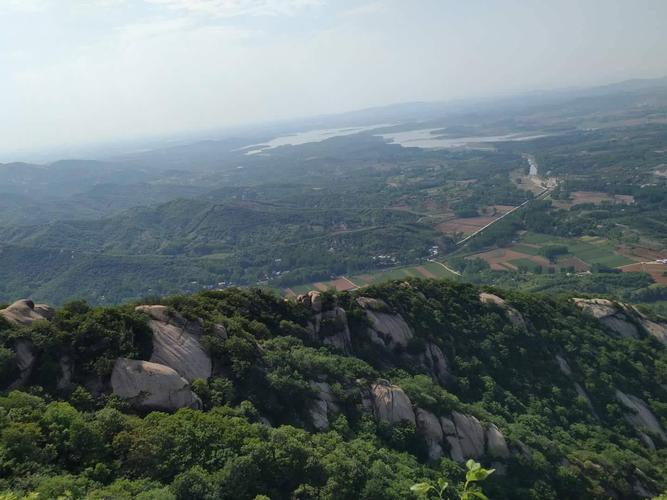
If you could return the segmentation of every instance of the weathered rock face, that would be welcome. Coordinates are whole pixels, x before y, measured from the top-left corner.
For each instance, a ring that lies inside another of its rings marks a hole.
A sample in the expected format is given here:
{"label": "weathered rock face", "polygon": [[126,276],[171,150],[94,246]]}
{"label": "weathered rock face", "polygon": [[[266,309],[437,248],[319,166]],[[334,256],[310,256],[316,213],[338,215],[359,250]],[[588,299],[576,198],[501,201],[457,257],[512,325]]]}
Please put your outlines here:
{"label": "weathered rock face", "polygon": [[329,345],[347,354],[351,354],[351,339],[346,312],[341,308],[336,306],[332,309],[315,314],[310,327],[311,336],[326,345]]}
{"label": "weathered rock face", "polygon": [[483,427],[476,417],[459,413],[455,411],[452,414],[454,424],[455,424],[459,441],[463,455],[467,458],[478,458],[484,454],[485,446],[485,435]]}
{"label": "weathered rock face", "polygon": [[569,376],[567,377],[572,376],[572,372],[570,367],[568,363],[562,356],[558,355],[555,356],[555,357],[561,371],[564,375]]}
{"label": "weathered rock face", "polygon": [[297,296],[297,302],[303,304],[307,307],[311,308],[314,313],[320,313],[322,310],[322,299],[321,292],[317,291],[310,291],[306,294],[302,294]]}
{"label": "weathered rock face", "polygon": [[405,421],[415,424],[415,416],[410,399],[400,387],[391,384],[385,380],[380,380],[371,386],[371,393],[374,412],[377,419],[390,424],[396,424],[400,422]]}
{"label": "weathered rock face", "polygon": [[487,425],[486,430],[476,417],[456,412],[452,412],[451,418],[439,417],[443,435],[449,446],[449,453],[452,460],[462,463],[469,458],[479,458],[484,455],[499,459],[507,459],[510,455],[510,451],[504,436],[500,430],[493,424]]}
{"label": "weathered rock face", "polygon": [[608,328],[622,337],[635,338],[639,338],[639,331],[632,319],[634,311],[629,307],[622,304],[618,304],[606,299],[590,299],[574,298],[573,300],[576,306],[597,319]]}
{"label": "weathered rock face", "polygon": [[365,310],[368,319],[371,325],[368,330],[368,334],[371,341],[381,346],[392,350],[398,348],[405,349],[414,335],[408,324],[400,314],[391,314],[383,311],[388,309],[385,303],[377,299],[373,299],[365,297],[359,297],[356,302]]}
{"label": "weathered rock face", "polygon": [[667,324],[662,322],[656,322],[648,318],[634,306],[622,303],[618,303],[605,299],[590,299],[574,298],[573,300],[576,306],[597,319],[604,325],[622,337],[636,338],[640,338],[640,330],[644,330],[647,334],[651,335],[661,342],[667,345]]}
{"label": "weathered rock face", "polygon": [[487,453],[491,456],[497,458],[508,458],[510,454],[504,435],[500,431],[494,424],[490,424],[486,432]]}
{"label": "weathered rock face", "polygon": [[450,419],[441,416],[440,420],[444,435],[449,447],[450,458],[458,463],[462,463],[465,459],[454,422]]}
{"label": "weathered rock face", "polygon": [[443,433],[439,418],[429,411],[418,408],[415,413],[416,419],[417,430],[425,439],[428,449],[429,458],[432,460],[436,460],[443,456],[442,442],[443,440]]}
{"label": "weathered rock face", "polygon": [[185,407],[196,408],[201,408],[201,400],[191,391],[189,383],[174,370],[170,367],[155,363],[124,358],[117,358],[111,377],[112,391],[120,397],[129,401],[137,408],[148,410],[156,409],[170,411]]}
{"label": "weathered rock face", "polygon": [[657,323],[647,318],[642,314],[638,319],[643,328],[651,335],[664,344],[667,345],[667,324],[663,323]]}
{"label": "weathered rock face", "polygon": [[317,382],[313,381],[309,384],[316,394],[316,398],[312,402],[310,408],[310,413],[313,425],[317,430],[322,431],[328,429],[330,424],[329,420],[329,416],[341,412],[338,404],[329,384],[324,382]]}
{"label": "weathered rock face", "polygon": [[391,351],[400,351],[401,357],[405,363],[411,366],[419,365],[436,380],[443,384],[448,382],[450,375],[447,360],[439,346],[432,342],[426,342],[423,353],[409,354],[405,350],[414,335],[410,327],[400,314],[389,313],[389,307],[382,300],[366,297],[358,297],[357,302],[364,310],[371,325],[367,331],[368,338],[375,344]]}
{"label": "weathered rock face", "polygon": [[34,368],[36,360],[34,346],[31,341],[24,339],[20,339],[16,341],[14,348],[16,355],[15,361],[19,372],[19,377],[8,387],[11,389],[19,388],[24,386],[27,383]]}
{"label": "weathered rock face", "polygon": [[617,389],[616,394],[617,400],[632,412],[626,413],[626,420],[642,435],[645,429],[660,437],[667,444],[667,435],[661,426],[658,420],[643,400],[635,396],[625,394]]}
{"label": "weathered rock face", "polygon": [[54,311],[50,306],[43,304],[35,304],[30,300],[24,299],[16,302],[4,309],[0,310],[0,316],[2,316],[11,323],[25,325],[29,325],[36,321],[53,319]]}
{"label": "weathered rock face", "polygon": [[59,365],[61,373],[57,381],[57,389],[64,390],[71,386],[72,381],[72,377],[74,369],[73,362],[69,355],[63,355],[59,360]]}
{"label": "weathered rock face", "polygon": [[515,326],[524,329],[526,328],[526,324],[522,315],[514,308],[508,305],[504,299],[496,295],[488,293],[480,293],[479,298],[481,303],[495,305],[503,309],[509,321]]}
{"label": "weathered rock face", "polygon": [[153,333],[153,350],[150,361],[170,367],[189,382],[199,378],[206,380],[211,376],[212,366],[210,358],[200,343],[200,339],[204,332],[202,323],[198,321],[188,321],[179,314],[169,311],[167,307],[159,305],[142,305],[135,309],[150,316],[149,325]]}

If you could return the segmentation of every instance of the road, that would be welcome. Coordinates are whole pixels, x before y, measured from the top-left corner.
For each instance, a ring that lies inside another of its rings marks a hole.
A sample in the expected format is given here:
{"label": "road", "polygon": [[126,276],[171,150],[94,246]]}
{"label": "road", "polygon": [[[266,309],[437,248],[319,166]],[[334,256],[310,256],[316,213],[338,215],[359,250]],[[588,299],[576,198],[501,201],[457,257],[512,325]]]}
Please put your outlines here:
{"label": "road", "polygon": [[429,259],[428,261],[439,265],[451,273],[452,273],[458,276],[461,276],[461,273],[449,267],[443,263],[438,261]]}
{"label": "road", "polygon": [[459,246],[463,244],[475,236],[499,221],[513,213],[531,202],[544,197],[555,188],[552,187],[547,187],[541,192],[531,200],[527,200],[518,206],[509,211],[466,237],[455,244]]}

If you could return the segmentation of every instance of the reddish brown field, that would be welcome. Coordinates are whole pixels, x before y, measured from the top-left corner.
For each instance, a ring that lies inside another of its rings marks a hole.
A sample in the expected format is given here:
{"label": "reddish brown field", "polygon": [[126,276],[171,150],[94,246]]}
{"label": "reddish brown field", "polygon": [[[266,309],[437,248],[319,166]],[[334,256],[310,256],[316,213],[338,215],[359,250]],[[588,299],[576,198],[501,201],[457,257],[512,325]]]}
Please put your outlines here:
{"label": "reddish brown field", "polygon": [[458,233],[470,234],[489,224],[499,217],[510,211],[516,207],[505,205],[496,205],[487,207],[482,210],[489,215],[466,218],[453,218],[437,225],[436,228],[445,234]]}
{"label": "reddish brown field", "polygon": [[653,278],[656,283],[664,285],[667,284],[667,277],[662,274],[667,271],[667,265],[661,264],[655,264],[651,263],[647,264],[643,263],[637,263],[624,266],[621,268],[623,272],[644,272],[648,274]]}
{"label": "reddish brown field", "polygon": [[474,232],[493,221],[496,217],[473,217],[471,218],[457,218],[442,223],[436,226],[438,230],[444,233],[460,233],[469,234]]}
{"label": "reddish brown field", "polygon": [[436,275],[435,275],[431,272],[422,266],[417,266],[415,269],[423,276],[426,278],[436,278]]}
{"label": "reddish brown field", "polygon": [[319,282],[315,283],[314,282],[314,286],[317,290],[321,291],[325,291],[329,289],[328,288],[326,284]]}
{"label": "reddish brown field", "polygon": [[660,250],[647,247],[635,246],[631,247],[625,246],[621,246],[616,250],[621,254],[631,259],[645,261],[654,261],[654,260],[667,258],[667,250]]}

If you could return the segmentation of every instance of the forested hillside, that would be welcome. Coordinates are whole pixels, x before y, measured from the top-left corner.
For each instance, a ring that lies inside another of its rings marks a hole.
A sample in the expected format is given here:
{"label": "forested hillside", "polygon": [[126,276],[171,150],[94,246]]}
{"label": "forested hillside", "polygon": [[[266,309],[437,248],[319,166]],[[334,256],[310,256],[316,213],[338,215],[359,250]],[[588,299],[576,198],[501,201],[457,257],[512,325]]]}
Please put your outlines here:
{"label": "forested hillside", "polygon": [[479,486],[492,499],[637,498],[654,496],[667,489],[667,349],[667,322],[628,305],[606,300],[542,296],[443,281],[409,279],[366,288],[353,293],[315,292],[287,300],[258,289],[229,289],[103,308],[72,301],[58,310],[24,300],[0,308],[0,375],[5,390],[0,398],[0,490],[12,491],[18,498],[37,492],[39,498],[246,499],[393,499],[418,498],[413,484],[448,480],[450,493],[462,487],[465,461],[471,458],[496,471]]}

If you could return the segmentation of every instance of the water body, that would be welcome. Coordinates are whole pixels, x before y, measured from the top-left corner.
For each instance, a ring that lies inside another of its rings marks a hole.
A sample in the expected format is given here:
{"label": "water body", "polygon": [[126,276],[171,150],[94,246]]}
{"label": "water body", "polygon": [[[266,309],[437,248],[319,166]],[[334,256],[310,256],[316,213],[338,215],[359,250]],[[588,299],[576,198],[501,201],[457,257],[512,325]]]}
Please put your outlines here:
{"label": "water body", "polygon": [[481,144],[488,143],[514,141],[522,141],[545,137],[545,135],[528,135],[514,134],[490,136],[464,137],[445,137],[437,133],[442,129],[419,129],[408,131],[390,133],[376,134],[392,144],[398,144],[404,147],[414,147],[426,149],[440,149],[469,148]]}
{"label": "water body", "polygon": [[323,141],[335,137],[352,135],[371,130],[384,127],[391,126],[391,124],[379,124],[365,127],[352,127],[312,130],[274,138],[264,143],[247,146],[240,150],[246,150],[246,155],[251,155],[265,152],[272,149],[282,146],[293,146]]}

